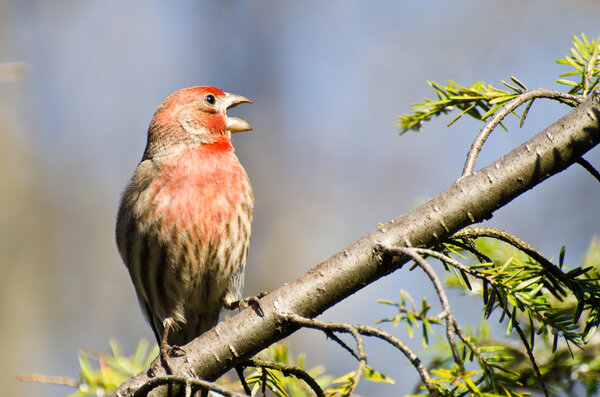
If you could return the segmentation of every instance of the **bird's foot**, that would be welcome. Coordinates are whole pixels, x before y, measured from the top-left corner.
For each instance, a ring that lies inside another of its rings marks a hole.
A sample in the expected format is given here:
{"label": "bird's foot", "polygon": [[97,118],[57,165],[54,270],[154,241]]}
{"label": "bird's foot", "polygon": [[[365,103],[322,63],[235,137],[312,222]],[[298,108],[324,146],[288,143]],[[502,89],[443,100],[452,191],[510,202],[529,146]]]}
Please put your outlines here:
{"label": "bird's foot", "polygon": [[175,345],[173,346],[169,346],[168,349],[167,353],[169,357],[180,357],[186,355],[186,352],[180,347]]}
{"label": "bird's foot", "polygon": [[172,360],[172,357],[180,357],[185,355],[187,353],[180,347],[175,345],[171,346],[161,343],[159,350],[159,355],[158,359],[153,362],[150,368],[150,376],[156,376],[162,373],[166,373],[167,375],[174,374],[174,369],[175,367]]}
{"label": "bird's foot", "polygon": [[253,307],[256,312],[261,316],[265,315],[260,305],[260,299],[269,294],[268,292],[260,292],[258,295],[254,296],[247,297],[239,300],[225,303],[225,307],[230,310],[241,309],[245,309],[249,307]]}

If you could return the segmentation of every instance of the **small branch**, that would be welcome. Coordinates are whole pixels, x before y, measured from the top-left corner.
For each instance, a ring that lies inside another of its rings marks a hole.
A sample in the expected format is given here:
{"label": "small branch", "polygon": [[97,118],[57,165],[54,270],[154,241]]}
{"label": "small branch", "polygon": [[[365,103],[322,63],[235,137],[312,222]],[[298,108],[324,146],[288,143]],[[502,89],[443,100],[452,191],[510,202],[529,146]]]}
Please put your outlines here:
{"label": "small branch", "polygon": [[[519,324],[515,318],[513,326],[522,342],[524,346],[535,373],[539,381],[545,396],[549,397],[549,393],[546,386],[542,375],[540,371],[526,336],[523,332]],[[503,308],[507,316],[512,315],[508,312],[507,308],[503,307]]]}
{"label": "small branch", "polygon": [[437,259],[442,262],[474,277],[489,283],[493,287],[500,287],[496,280],[469,267],[463,264],[455,259],[451,257],[436,251],[430,249],[422,248],[413,248],[413,250],[421,255],[428,256]]}
{"label": "small branch", "polygon": [[480,263],[489,263],[494,262],[490,258],[481,252],[475,245],[471,239],[464,239],[463,242],[455,240],[452,236],[449,240],[451,244],[460,248],[476,256]]}
{"label": "small branch", "polygon": [[473,343],[460,326],[458,322],[454,321],[454,326],[456,331],[460,338],[467,347],[477,356],[481,363],[484,369],[487,374],[491,384],[494,391],[497,392],[495,382],[496,384],[495,375],[492,365],[488,361],[481,351],[478,346]]}
{"label": "small branch", "polygon": [[358,366],[356,371],[356,375],[355,380],[352,385],[350,389],[348,394],[351,395],[356,388],[363,374],[364,369],[366,365],[366,360],[367,356],[366,352],[364,348],[364,342],[361,336],[356,329],[351,329],[350,331],[355,339],[357,344],[358,356],[359,357]]}
{"label": "small branch", "polygon": [[[487,280],[492,286],[496,282],[492,279],[473,272],[467,267],[452,258],[432,250],[414,248],[413,251],[418,253],[425,254],[445,262],[464,271],[467,271],[474,276]],[[526,350],[531,363],[546,396],[549,396],[544,382],[526,337],[515,319],[513,326],[517,332]],[[474,351],[483,362],[488,372],[490,371],[489,366],[487,362],[477,347],[470,342],[467,337],[457,323],[454,321],[453,325],[463,342],[468,345],[471,350]],[[501,308],[507,316],[512,316],[507,307],[499,300]],[[499,230],[493,229],[498,235],[508,235],[510,234]],[[533,250],[533,248],[529,247],[525,242],[521,243]],[[519,240],[515,237],[510,235],[514,239]],[[453,237],[460,237],[455,234]],[[420,256],[418,257],[424,261]]]}
{"label": "small branch", "polygon": [[591,164],[582,157],[580,157],[576,162],[589,172],[599,183],[600,181],[600,172],[594,168]]}
{"label": "small branch", "polygon": [[557,91],[544,88],[539,88],[524,92],[513,99],[498,111],[494,115],[490,120],[480,131],[474,140],[468,153],[466,161],[463,168],[462,176],[472,175],[476,159],[483,145],[493,130],[500,124],[502,120],[519,106],[530,100],[537,98],[546,98],[555,100],[573,107],[582,103],[585,98],[563,93]]}
{"label": "small branch", "polygon": [[292,375],[299,379],[303,380],[315,393],[317,397],[321,397],[324,396],[324,392],[315,379],[308,374],[304,369],[299,366],[286,364],[254,358],[252,358],[241,364],[244,366],[260,367],[265,368],[274,369],[282,372],[285,376]]}
{"label": "small branch", "polygon": [[[334,329],[329,329],[319,328],[335,341],[352,354],[359,362],[356,374],[355,380],[349,392],[350,395],[355,389],[358,384],[366,365],[367,354],[364,348],[364,342],[360,334],[354,326],[348,325],[345,332],[352,334],[356,342],[358,352],[356,352],[333,333]],[[293,321],[297,322],[301,319],[307,319],[294,315]],[[345,326],[345,324],[336,324],[339,325]]]}
{"label": "small branch", "polygon": [[347,351],[355,358],[360,361],[360,358],[359,354],[346,343],[341,339],[332,331],[330,331],[324,330],[324,332],[327,336],[327,337],[331,339]]}
{"label": "small branch", "polygon": [[[491,237],[509,244],[526,254],[537,262],[549,273],[566,284],[569,288],[573,288],[570,281],[559,268],[547,259],[540,253],[528,244],[508,232],[496,228],[478,227],[470,227],[459,231],[452,236],[452,238],[470,238]],[[555,292],[558,292],[565,296],[565,291],[561,289]],[[561,287],[554,285],[557,289]]]}
{"label": "small branch", "polygon": [[493,371],[489,363],[479,348],[474,344],[470,340],[458,323],[458,322],[454,320],[453,325],[459,337],[468,348],[480,359],[483,364],[485,370],[490,376]]}
{"label": "small branch", "polygon": [[[345,332],[351,333],[356,341],[358,353],[355,352],[346,344],[343,341],[333,334],[333,330],[329,330],[321,328],[327,335],[334,338],[338,343],[352,354],[359,362],[354,381],[349,392],[350,395],[354,391],[358,384],[365,368],[367,355],[364,348],[364,342],[359,332],[352,326],[347,327]],[[294,317],[294,321],[298,321],[301,317],[298,316],[298,318]]]}
{"label": "small branch", "polygon": [[185,386],[186,397],[191,395],[187,393],[192,391],[192,388],[197,390],[199,389],[216,392],[226,397],[247,397],[246,394],[240,393],[226,388],[215,383],[199,379],[182,376],[170,375],[151,378],[135,392],[134,397],[145,397],[154,389],[159,386],[175,383]]}
{"label": "small branch", "polygon": [[241,384],[246,395],[251,395],[251,390],[248,385],[245,378],[244,373],[244,367],[241,365],[237,365],[236,367],[235,365],[235,370],[239,378]]}
{"label": "small branch", "polygon": [[402,352],[416,369],[429,392],[437,396],[437,390],[428,371],[415,353],[398,338],[387,332],[375,327],[364,325],[356,325],[341,323],[325,322],[313,319],[304,318],[295,314],[290,313],[285,315],[286,319],[300,326],[316,329],[325,332],[337,332],[350,333],[357,332],[362,335],[376,337],[389,343]]}
{"label": "small branch", "polygon": [[[540,259],[541,262],[549,262],[542,254],[538,252],[532,247],[525,242],[519,239],[510,233],[500,229],[485,227],[470,227],[461,230],[454,234],[451,238],[466,238],[470,239],[484,237],[491,237],[505,242],[517,248],[536,260]],[[551,262],[552,267],[556,267]]]}
{"label": "small branch", "polygon": [[48,384],[52,384],[71,387],[78,388],[80,384],[77,380],[71,378],[65,377],[49,376],[41,374],[17,374],[16,377],[19,380],[25,382],[32,382]]}
{"label": "small branch", "polygon": [[525,242],[505,231],[493,228],[479,227],[470,227],[459,231],[452,236],[452,238],[468,238],[489,237],[497,239],[509,244],[526,254],[541,265],[546,272],[553,277],[545,277],[544,281],[550,292],[557,297],[560,298],[567,296],[568,294],[563,285],[567,287],[577,298],[592,306],[600,304],[600,291],[596,290],[587,291],[583,294],[579,284],[562,271],[559,267],[555,265],[536,250]]}
{"label": "small branch", "polygon": [[436,273],[425,259],[424,259],[412,248],[396,247],[398,248],[384,248],[389,252],[409,256],[427,275],[433,284],[440,301],[446,323],[446,329],[447,339],[450,346],[455,361],[461,371],[464,371],[464,365],[454,339],[455,337],[453,325],[455,321],[451,311],[450,305],[444,288]]}

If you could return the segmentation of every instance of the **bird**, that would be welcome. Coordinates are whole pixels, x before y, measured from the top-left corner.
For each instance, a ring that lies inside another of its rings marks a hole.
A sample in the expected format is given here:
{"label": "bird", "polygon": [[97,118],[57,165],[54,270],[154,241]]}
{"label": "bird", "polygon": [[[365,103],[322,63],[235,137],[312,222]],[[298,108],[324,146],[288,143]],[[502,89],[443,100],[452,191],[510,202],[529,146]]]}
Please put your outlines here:
{"label": "bird", "polygon": [[116,224],[116,241],[120,255],[130,274],[142,312],[149,323],[160,346],[160,357],[168,369],[168,357],[174,347],[184,345],[217,324],[222,308],[234,309],[243,306],[242,291],[253,216],[254,201],[252,188],[246,172],[235,154],[231,139],[232,134],[252,130],[250,124],[243,119],[227,116],[227,110],[242,103],[252,103],[246,97],[225,92],[212,86],[196,86],[178,90],[167,97],[158,107],[148,128],[146,145],[142,158],[121,197]]}

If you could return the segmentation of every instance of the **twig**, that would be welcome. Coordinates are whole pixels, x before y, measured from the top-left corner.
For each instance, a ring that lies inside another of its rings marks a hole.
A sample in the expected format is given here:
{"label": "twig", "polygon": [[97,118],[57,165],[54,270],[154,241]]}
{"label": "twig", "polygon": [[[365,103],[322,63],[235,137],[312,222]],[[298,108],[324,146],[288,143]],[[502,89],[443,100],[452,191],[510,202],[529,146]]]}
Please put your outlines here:
{"label": "twig", "polygon": [[[517,320],[513,318],[513,327],[516,331],[524,346],[535,373],[539,381],[545,396],[549,397],[549,393],[546,386],[541,373],[538,366],[526,336],[523,332]],[[506,302],[501,299],[498,299],[499,304],[503,311],[506,315],[512,318],[512,315],[509,310]]]}
{"label": "twig", "polygon": [[545,277],[544,280],[549,291],[558,298],[562,298],[568,295],[563,286],[555,281],[556,280],[561,282],[581,301],[593,307],[600,305],[600,290],[596,288],[591,288],[583,292],[581,286],[567,274],[566,274],[557,266],[547,259],[540,253],[523,241],[509,233],[495,228],[475,227],[470,227],[457,232],[453,237],[461,238],[461,236],[470,238],[485,237],[491,237],[505,242],[520,250],[529,256],[541,265],[547,273],[554,277]]}
{"label": "twig", "polygon": [[327,336],[327,337],[331,339],[337,343],[343,348],[349,352],[352,356],[358,360],[360,360],[359,354],[341,339],[332,331],[324,330],[324,332]]}
{"label": "twig", "polygon": [[476,345],[472,343],[470,339],[454,318],[453,325],[459,337],[463,342],[481,361],[484,365],[484,368],[489,375],[493,372],[489,363],[481,351]]}
{"label": "twig", "polygon": [[451,244],[460,248],[476,256],[480,263],[490,263],[493,261],[489,257],[482,253],[475,245],[471,239],[465,239],[462,241],[458,241],[452,237],[448,239],[451,243]]}
{"label": "twig", "polygon": [[[399,253],[411,256],[422,268],[429,275],[430,270],[436,278],[435,274],[429,265],[419,254],[425,254],[453,265],[459,265],[458,268],[464,270],[470,269],[459,262],[447,256],[431,250],[415,248],[398,248],[393,249]],[[548,397],[548,392],[526,337],[515,319],[513,326],[517,332],[526,350],[537,377],[546,396]],[[477,347],[470,342],[452,315],[450,313],[448,318],[447,316],[448,327],[452,326],[457,332],[462,341],[474,352],[481,358],[488,374],[490,370],[489,365]],[[511,314],[503,303],[501,303],[502,310],[510,317]],[[452,350],[454,356],[456,347],[451,343]],[[492,283],[495,281],[483,276],[488,282]],[[441,301],[442,297],[436,287]],[[435,286],[436,282],[432,280]],[[448,338],[451,338],[449,333]],[[428,266],[421,266],[426,264]],[[439,279],[436,281],[439,283]]]}
{"label": "twig", "polygon": [[[518,249],[535,260],[537,262],[548,272],[571,288],[572,284],[560,269],[527,243],[507,232],[496,228],[480,227],[470,227],[459,231],[452,236],[452,238],[471,238],[490,237],[507,243]],[[558,291],[563,295],[565,295],[564,290]]]}
{"label": "twig", "polygon": [[433,284],[441,304],[444,318],[446,323],[446,331],[448,342],[451,348],[455,363],[457,364],[461,372],[464,371],[464,365],[454,339],[455,335],[454,323],[455,321],[451,311],[450,305],[444,288],[436,273],[425,259],[419,255],[417,251],[412,248],[398,247],[393,248],[387,248],[387,251],[390,252],[409,256],[427,275]]}
{"label": "twig", "polygon": [[[544,392],[545,396],[549,396],[545,383],[529,345],[527,339],[516,320],[514,320],[513,326],[517,332],[524,346],[534,370]],[[468,268],[452,258],[432,250],[412,248],[413,251],[431,256],[457,267],[461,270],[467,271]],[[489,365],[479,350],[468,339],[454,319],[453,318],[455,328],[461,339],[473,351],[481,358],[489,374]],[[511,314],[506,306],[500,298],[499,300],[500,306],[507,316],[511,316]],[[494,285],[495,281],[492,279],[478,274],[480,279],[482,278]],[[471,272],[468,273],[475,275]],[[534,249],[530,247],[532,251]]]}
{"label": "twig", "polygon": [[77,380],[67,377],[49,376],[41,374],[17,374],[16,377],[18,380],[26,382],[32,382],[48,384],[52,384],[72,387],[77,388],[79,387],[79,383]]}
{"label": "twig", "polygon": [[364,342],[359,332],[355,329],[351,327],[350,331],[356,341],[359,358],[358,365],[356,372],[356,377],[355,375],[354,381],[349,391],[349,396],[355,390],[361,378],[363,373],[366,366],[366,360],[367,356],[366,352],[364,348]]}
{"label": "twig", "polygon": [[289,313],[284,315],[287,320],[301,326],[320,330],[324,332],[328,331],[337,332],[350,333],[357,332],[362,335],[376,337],[389,343],[402,352],[416,369],[429,392],[434,395],[437,395],[437,389],[432,380],[429,372],[418,357],[407,345],[394,335],[375,327],[364,325],[357,325],[342,323],[325,322],[313,319],[305,318],[293,313]]}
{"label": "twig", "polygon": [[287,364],[254,358],[252,358],[241,364],[244,366],[250,366],[274,369],[279,371],[286,375],[292,375],[304,381],[315,393],[319,397],[325,396],[322,389],[313,377],[308,374],[301,366]]}
{"label": "twig", "polygon": [[240,380],[240,382],[243,388],[246,395],[249,396],[251,395],[251,390],[248,385],[245,378],[243,373],[244,367],[240,365],[239,366],[235,366],[235,370]]}
{"label": "twig", "polygon": [[[565,274],[553,264],[538,253],[531,247],[517,238],[501,230],[489,228],[470,228],[462,230],[451,237],[462,238],[474,229],[483,229],[482,234],[477,237],[490,237],[493,235],[503,236],[508,239],[508,236],[512,237],[512,242],[516,244],[523,244],[521,245],[512,245],[524,252],[542,265],[545,270],[566,285],[575,294],[581,295],[581,290],[577,288]],[[500,286],[495,279],[479,272],[471,268],[448,256],[433,250],[421,248],[414,248],[415,251],[423,255],[431,256],[476,278],[484,281],[495,288]],[[552,288],[548,288],[553,294],[565,296],[566,292],[561,285],[554,283]],[[600,298],[596,292],[589,294],[586,299],[593,304],[600,301]],[[549,278],[545,278],[547,283],[554,282]],[[499,239],[503,241],[508,242],[507,240],[497,237]],[[537,257],[532,257],[533,253]],[[478,236],[471,236],[475,238]]]}
{"label": "twig", "polygon": [[[516,318],[513,322],[513,327],[516,331],[524,346],[535,373],[539,381],[545,396],[549,397],[549,393],[546,386],[542,375],[540,371],[533,353],[526,336],[522,330]],[[507,308],[503,307],[506,314],[510,316],[511,314],[509,313]]]}
{"label": "twig", "polygon": [[576,162],[589,172],[599,183],[600,181],[600,172],[593,167],[589,162],[582,157],[580,157]]}
{"label": "twig", "polygon": [[[286,317],[297,323],[304,320],[310,321],[313,325],[317,323],[322,324],[328,324],[332,325],[328,328],[305,325],[307,327],[320,329],[354,356],[358,361],[358,366],[354,380],[354,381],[349,392],[350,395],[358,384],[366,365],[367,354],[364,348],[364,342],[359,331],[353,325],[338,323],[327,323],[317,322],[317,320],[310,320],[294,314]],[[340,330],[335,328],[335,326],[340,326],[344,327],[344,332],[352,334],[356,342],[358,352],[356,352],[332,332],[336,331],[340,332]]]}
{"label": "twig", "polygon": [[544,88],[539,88],[524,92],[513,99],[500,109],[480,131],[474,140],[470,149],[467,155],[466,161],[463,168],[462,176],[473,174],[474,165],[477,157],[483,145],[493,130],[499,125],[502,120],[519,106],[530,100],[537,98],[546,98],[555,100],[573,107],[582,103],[586,98],[563,93],[557,91]]}
{"label": "twig", "polygon": [[185,397],[192,397],[192,389],[191,384],[190,382],[186,382],[185,387]]}
{"label": "twig", "polygon": [[495,380],[493,376],[494,372],[492,367],[477,345],[473,343],[460,326],[456,320],[454,320],[454,326],[456,331],[460,338],[463,342],[478,358],[483,365],[483,367],[486,372],[495,391],[496,391]]}
{"label": "twig", "polygon": [[429,256],[439,260],[446,264],[458,269],[473,276],[473,277],[481,279],[490,282],[491,285],[496,286],[497,284],[495,280],[484,275],[474,270],[451,257],[436,251],[430,249],[422,248],[418,248],[414,247],[416,248],[412,248],[415,252],[421,255]]}
{"label": "twig", "polygon": [[247,397],[246,394],[240,393],[226,388],[215,383],[204,380],[185,377],[185,376],[168,375],[151,378],[136,390],[134,397],[140,397],[147,396],[150,391],[161,385],[176,383],[185,386],[186,393],[193,388],[216,392],[226,397]]}

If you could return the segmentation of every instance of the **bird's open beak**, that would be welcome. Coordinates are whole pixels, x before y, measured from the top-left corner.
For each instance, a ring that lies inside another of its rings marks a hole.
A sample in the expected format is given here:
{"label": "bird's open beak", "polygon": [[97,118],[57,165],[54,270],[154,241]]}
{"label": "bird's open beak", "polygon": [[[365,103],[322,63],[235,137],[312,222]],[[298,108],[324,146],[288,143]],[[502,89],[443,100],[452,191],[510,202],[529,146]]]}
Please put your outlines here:
{"label": "bird's open beak", "polygon": [[[237,133],[252,130],[252,128],[248,122],[239,118],[227,116],[226,119],[226,125],[228,130],[232,133]],[[226,109],[229,109],[238,105],[242,103],[252,103],[252,101],[243,96],[234,94],[227,93],[225,98],[226,104]]]}

